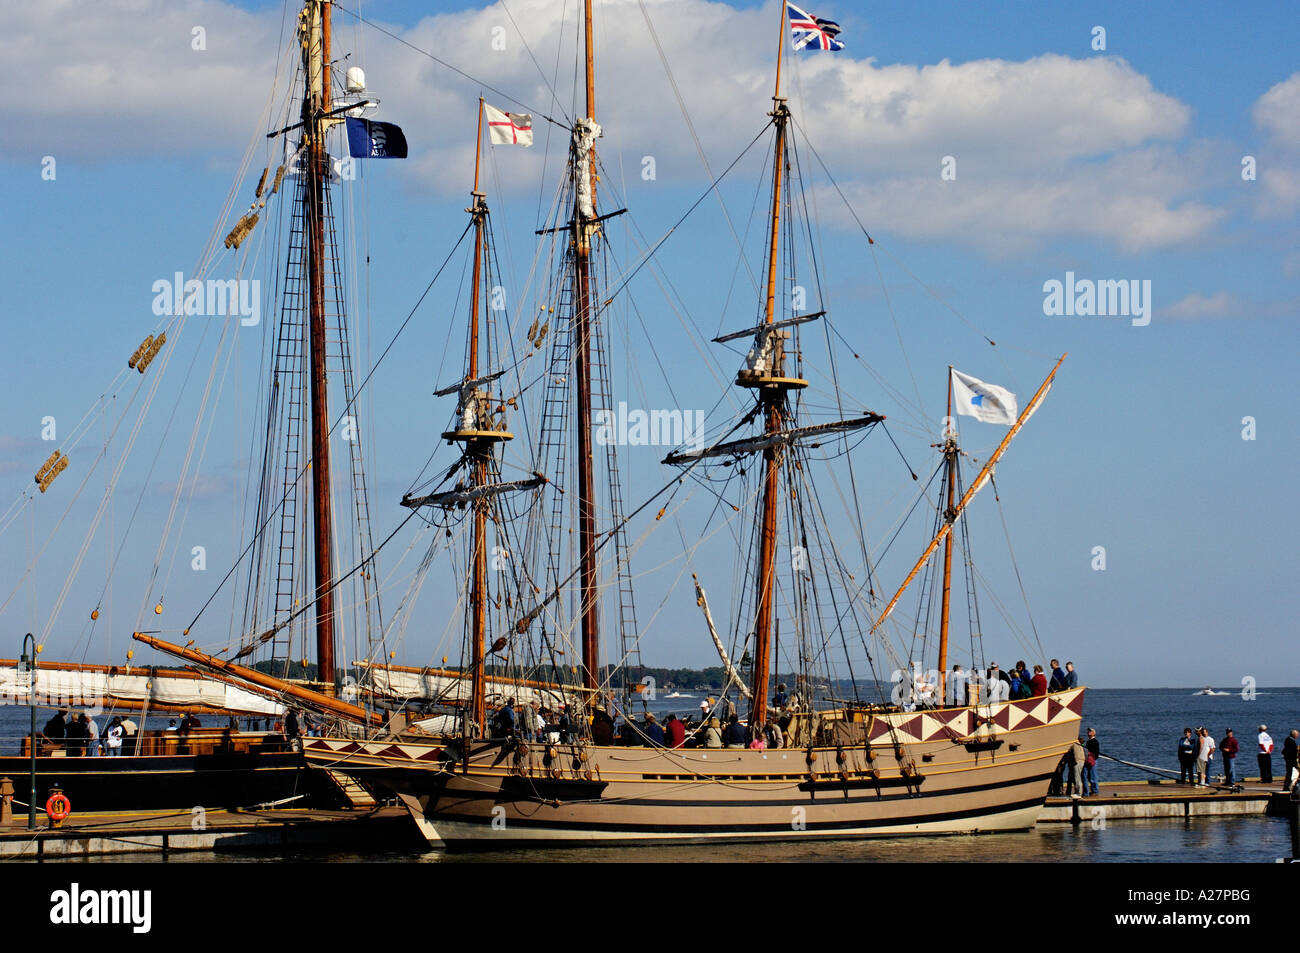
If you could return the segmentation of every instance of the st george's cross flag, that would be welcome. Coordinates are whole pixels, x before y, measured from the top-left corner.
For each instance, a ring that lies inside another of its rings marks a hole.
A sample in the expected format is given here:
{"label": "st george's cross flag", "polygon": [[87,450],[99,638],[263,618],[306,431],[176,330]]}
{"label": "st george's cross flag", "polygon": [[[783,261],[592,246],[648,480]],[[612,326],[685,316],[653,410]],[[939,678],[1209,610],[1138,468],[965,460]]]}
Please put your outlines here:
{"label": "st george's cross flag", "polygon": [[844,49],[844,43],[837,38],[841,28],[835,21],[811,16],[793,4],[787,2],[787,13],[792,34],[793,47],[796,51],[804,49],[838,51]]}
{"label": "st george's cross flag", "polygon": [[531,146],[533,142],[533,124],[531,114],[508,113],[484,103],[484,108],[490,131],[490,141],[494,144]]}
{"label": "st george's cross flag", "polygon": [[992,385],[953,369],[952,378],[954,405],[957,413],[974,417],[981,422],[1011,426],[1015,422],[1018,412],[1016,395],[1001,386]]}

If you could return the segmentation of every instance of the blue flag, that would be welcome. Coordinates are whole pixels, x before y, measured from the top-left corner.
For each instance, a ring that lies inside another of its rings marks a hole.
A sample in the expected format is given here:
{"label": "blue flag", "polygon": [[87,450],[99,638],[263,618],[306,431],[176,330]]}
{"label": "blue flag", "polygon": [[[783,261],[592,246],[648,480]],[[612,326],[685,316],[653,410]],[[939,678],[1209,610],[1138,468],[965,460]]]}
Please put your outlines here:
{"label": "blue flag", "polygon": [[357,158],[406,158],[408,154],[407,143],[401,128],[394,124],[355,118],[346,118],[346,125],[350,156]]}

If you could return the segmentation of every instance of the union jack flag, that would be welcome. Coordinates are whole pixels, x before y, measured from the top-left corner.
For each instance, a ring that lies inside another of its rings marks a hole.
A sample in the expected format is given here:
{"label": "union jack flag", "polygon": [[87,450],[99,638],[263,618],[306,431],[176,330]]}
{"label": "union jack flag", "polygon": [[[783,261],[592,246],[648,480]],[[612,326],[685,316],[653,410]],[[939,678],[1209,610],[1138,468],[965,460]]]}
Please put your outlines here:
{"label": "union jack flag", "polygon": [[793,49],[798,50],[806,49],[836,51],[844,49],[844,43],[835,37],[840,33],[840,26],[834,21],[811,16],[793,4],[787,2],[787,12],[792,33]]}

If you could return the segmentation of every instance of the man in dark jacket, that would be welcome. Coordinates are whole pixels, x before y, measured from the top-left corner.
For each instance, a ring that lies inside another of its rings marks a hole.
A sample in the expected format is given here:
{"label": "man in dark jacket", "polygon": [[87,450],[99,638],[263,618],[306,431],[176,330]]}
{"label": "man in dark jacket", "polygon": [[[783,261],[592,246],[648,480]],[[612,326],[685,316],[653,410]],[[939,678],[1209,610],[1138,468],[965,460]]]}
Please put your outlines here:
{"label": "man in dark jacket", "polygon": [[1296,774],[1298,766],[1298,754],[1300,750],[1297,739],[1300,739],[1300,730],[1292,729],[1284,742],[1283,755],[1285,768],[1283,788],[1289,791],[1296,780]]}
{"label": "man in dark jacket", "polygon": [[646,744],[655,747],[664,747],[665,741],[664,729],[658,724],[654,714],[647,713],[645,719],[645,723],[642,729],[646,739]]}
{"label": "man in dark jacket", "polygon": [[42,734],[49,740],[57,744],[62,743],[67,733],[66,716],[69,711],[65,708],[61,708],[53,718],[49,719],[42,730]]}
{"label": "man in dark jacket", "polygon": [[1085,746],[1087,753],[1083,775],[1083,785],[1087,790],[1083,793],[1094,795],[1099,794],[1098,785],[1097,763],[1101,753],[1095,729],[1089,728],[1087,732],[1087,739]]}
{"label": "man in dark jacket", "polygon": [[1059,660],[1051,659],[1051,676],[1048,690],[1051,692],[1058,692],[1066,689],[1066,673],[1061,669]]}
{"label": "man in dark jacket", "polygon": [[732,714],[722,737],[723,745],[729,748],[745,748],[747,743],[745,729],[739,722],[737,714]]}
{"label": "man in dark jacket", "polygon": [[1178,743],[1177,752],[1180,768],[1180,778],[1179,783],[1193,783],[1195,778],[1194,773],[1194,767],[1198,746],[1190,727],[1184,728],[1184,734]]}
{"label": "man in dark jacket", "polygon": [[1233,733],[1233,729],[1228,728],[1224,737],[1219,744],[1219,750],[1222,755],[1224,763],[1225,781],[1230,786],[1235,784],[1234,765],[1234,760],[1239,751],[1239,744]]}

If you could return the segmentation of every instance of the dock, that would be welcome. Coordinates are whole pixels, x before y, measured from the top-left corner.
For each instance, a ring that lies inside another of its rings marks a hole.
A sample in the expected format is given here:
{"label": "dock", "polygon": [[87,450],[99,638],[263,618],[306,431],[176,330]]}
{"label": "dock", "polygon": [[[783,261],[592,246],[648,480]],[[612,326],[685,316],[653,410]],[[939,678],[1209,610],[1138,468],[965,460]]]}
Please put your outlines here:
{"label": "dock", "polygon": [[262,810],[236,810],[116,812],[73,814],[55,828],[43,812],[37,815],[37,830],[27,830],[27,815],[17,815],[12,824],[0,828],[0,860],[70,859],[109,854],[197,851],[284,850],[302,846],[376,850],[424,849],[426,843],[403,806],[378,806],[365,811],[279,808]]}
{"label": "dock", "polygon": [[1104,782],[1099,784],[1099,794],[1080,797],[1048,797],[1038,818],[1038,823],[1094,823],[1099,816],[1107,821],[1132,819],[1242,815],[1288,816],[1289,795],[1283,792],[1278,782],[1263,786],[1257,781],[1244,781],[1238,784],[1239,791],[1230,791],[1226,786],[1210,787],[1182,784],[1166,780]]}

